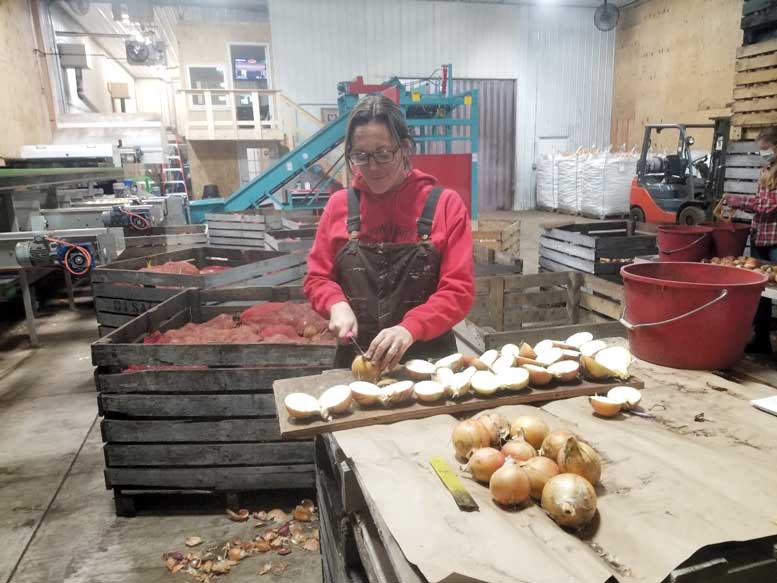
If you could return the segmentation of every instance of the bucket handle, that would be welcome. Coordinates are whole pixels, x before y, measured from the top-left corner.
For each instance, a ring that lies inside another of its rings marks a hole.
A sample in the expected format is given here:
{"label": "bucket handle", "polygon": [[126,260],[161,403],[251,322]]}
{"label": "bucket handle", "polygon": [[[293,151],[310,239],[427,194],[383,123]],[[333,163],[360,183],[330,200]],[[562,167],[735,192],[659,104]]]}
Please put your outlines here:
{"label": "bucket handle", "polygon": [[671,254],[683,251],[688,249],[692,247],[703,240],[704,238],[708,236],[708,233],[704,233],[702,236],[695,240],[691,243],[683,247],[677,249],[671,250],[663,250],[659,248],[659,252],[663,254]]}
{"label": "bucket handle", "polygon": [[634,330],[645,327],[653,327],[671,323],[685,318],[701,311],[724,299],[728,295],[729,291],[728,289],[723,289],[719,296],[703,305],[681,315],[662,321],[649,323],[633,324],[629,322],[625,319],[625,306],[621,317],[619,321],[628,330]]}

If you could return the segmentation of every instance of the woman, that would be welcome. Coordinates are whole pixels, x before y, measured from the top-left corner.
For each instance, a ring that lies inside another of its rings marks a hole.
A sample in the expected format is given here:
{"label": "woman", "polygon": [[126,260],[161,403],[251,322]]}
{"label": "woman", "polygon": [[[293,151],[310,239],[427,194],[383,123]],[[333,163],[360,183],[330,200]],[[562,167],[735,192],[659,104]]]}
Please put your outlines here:
{"label": "woman", "polygon": [[[732,195],[725,195],[724,204],[729,207],[754,213],[751,236],[751,255],[764,261],[777,262],[777,158],[777,127],[772,127],[764,130],[758,135],[757,144],[767,164],[761,173],[756,194],[752,196]],[[754,322],[755,335],[746,351],[753,353],[772,353],[770,337],[771,301],[767,298],[761,298]]]}
{"label": "woman", "polygon": [[456,352],[456,344],[451,328],[466,316],[474,300],[473,246],[468,214],[462,200],[456,192],[436,186],[436,179],[410,167],[413,142],[400,107],[385,96],[369,96],[362,99],[351,112],[345,139],[345,154],[353,177],[351,189],[338,191],[330,199],[322,215],[314,244],[309,256],[304,291],[314,309],[329,319],[329,328],[340,340],[335,359],[336,368],[350,367],[355,354],[353,346],[344,340],[352,334],[366,351],[366,357],[383,370],[390,370],[402,360],[413,358],[437,358]]}

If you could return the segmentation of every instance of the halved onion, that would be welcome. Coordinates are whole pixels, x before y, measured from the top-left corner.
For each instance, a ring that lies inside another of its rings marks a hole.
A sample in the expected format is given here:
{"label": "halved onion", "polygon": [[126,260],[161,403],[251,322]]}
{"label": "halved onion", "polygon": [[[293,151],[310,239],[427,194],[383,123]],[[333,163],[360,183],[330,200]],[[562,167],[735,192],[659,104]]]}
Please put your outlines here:
{"label": "halved onion", "polygon": [[361,405],[371,405],[377,403],[382,392],[382,388],[372,383],[361,381],[350,383],[349,387],[352,392],[353,399]]}
{"label": "halved onion", "polygon": [[404,364],[407,374],[412,378],[418,380],[425,380],[430,378],[435,372],[437,367],[433,364],[427,361],[418,359],[408,361]]}
{"label": "halved onion", "polygon": [[514,366],[515,361],[515,357],[510,354],[505,354],[507,355],[502,355],[491,365],[491,369],[496,373],[510,368]]}
{"label": "halved onion", "polygon": [[607,397],[610,399],[619,402],[624,410],[630,409],[638,405],[641,400],[642,394],[638,389],[630,386],[618,386],[608,390]]}
{"label": "halved onion", "polygon": [[318,399],[306,393],[291,393],[285,397],[284,404],[290,416],[299,419],[307,419],[312,417],[321,415],[321,408]]}
{"label": "halved onion", "polygon": [[497,350],[492,349],[486,351],[479,357],[479,361],[487,367],[491,367],[500,355]]}
{"label": "halved onion", "polygon": [[339,414],[344,412],[350,407],[353,397],[350,387],[346,385],[336,385],[324,391],[318,400],[323,416],[328,418],[328,414]]}
{"label": "halved onion", "polygon": [[378,397],[381,403],[387,406],[390,405],[406,401],[411,400],[414,393],[413,389],[415,384],[411,381],[407,380],[408,381],[400,381],[382,388],[381,393]]}
{"label": "halved onion", "polygon": [[570,337],[566,339],[565,343],[578,349],[584,344],[593,340],[593,335],[589,332],[580,332],[570,336]]}
{"label": "halved onion", "polygon": [[355,379],[364,381],[373,382],[377,381],[380,376],[380,369],[372,361],[365,359],[362,355],[358,355],[354,359],[352,363],[351,369]]}
{"label": "halved onion", "polygon": [[585,376],[594,380],[600,380],[608,378],[615,377],[616,373],[605,366],[596,361],[594,358],[583,355],[580,359],[580,363],[582,367]]}
{"label": "halved onion", "polygon": [[532,386],[544,386],[550,383],[554,377],[546,368],[539,366],[528,364],[526,364],[521,367],[526,369],[529,373],[529,381]]}
{"label": "halved onion", "polygon": [[553,340],[546,339],[539,342],[535,345],[533,349],[536,354],[539,355],[539,353],[549,350],[556,347]]}
{"label": "halved onion", "polygon": [[414,385],[414,392],[417,400],[424,402],[433,402],[438,400],[444,396],[445,392],[445,387],[440,383],[436,381],[420,381]]}
{"label": "halved onion", "polygon": [[519,355],[521,349],[517,345],[513,344],[505,344],[500,350],[500,356],[512,356],[513,359]]}
{"label": "halved onion", "polygon": [[536,353],[532,347],[527,343],[523,342],[520,347],[519,352],[519,356],[534,360],[537,357]]}
{"label": "halved onion", "polygon": [[603,417],[615,417],[621,410],[621,402],[606,397],[598,396],[589,396],[589,401],[595,413]]}
{"label": "halved onion", "polygon": [[607,344],[601,340],[594,340],[584,343],[579,349],[580,353],[585,356],[592,357],[599,351],[607,348]]}
{"label": "halved onion", "polygon": [[577,378],[580,370],[580,365],[578,362],[571,360],[562,360],[549,366],[547,370],[562,382],[571,382]]}
{"label": "halved onion", "polygon": [[441,359],[434,364],[437,369],[442,368],[448,368],[455,371],[461,367],[463,363],[464,356],[460,353],[455,353]]}
{"label": "halved onion", "polygon": [[575,350],[562,349],[562,360],[570,360],[579,361],[580,357],[581,357],[581,353]]}
{"label": "halved onion", "polygon": [[542,364],[536,360],[527,357],[519,356],[516,359],[516,366],[520,366],[527,365],[542,366]]}
{"label": "halved onion", "polygon": [[529,382],[529,371],[524,368],[508,368],[497,373],[497,380],[501,388],[516,391],[525,388]]}
{"label": "halved onion", "polygon": [[598,352],[594,358],[596,362],[609,369],[614,372],[616,377],[624,380],[628,379],[630,375],[628,369],[632,362],[632,355],[627,349],[618,346],[606,348]]}
{"label": "halved onion", "polygon": [[541,365],[546,367],[557,362],[562,359],[563,355],[562,349],[553,347],[555,348],[550,348],[543,351],[538,351],[536,361]]}
{"label": "halved onion", "polygon": [[477,370],[475,367],[469,367],[463,371],[451,374],[445,373],[441,375],[440,372],[448,369],[441,369],[438,371],[437,380],[443,384],[446,393],[450,398],[455,399],[462,397],[468,393],[471,387],[471,379]]}
{"label": "halved onion", "polygon": [[490,371],[477,371],[471,378],[471,387],[475,393],[481,396],[488,396],[492,395],[498,391],[500,387],[498,376]]}

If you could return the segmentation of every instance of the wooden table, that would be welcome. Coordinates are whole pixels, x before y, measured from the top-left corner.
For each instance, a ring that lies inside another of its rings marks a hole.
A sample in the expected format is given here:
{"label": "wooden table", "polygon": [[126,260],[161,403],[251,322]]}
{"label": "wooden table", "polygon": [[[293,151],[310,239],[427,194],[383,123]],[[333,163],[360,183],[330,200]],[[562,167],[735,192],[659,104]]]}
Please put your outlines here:
{"label": "wooden table", "polygon": [[[588,420],[588,424],[629,423],[628,429],[638,440],[641,428],[646,427],[685,448],[689,445],[720,449],[722,456],[734,454],[759,467],[772,467],[777,448],[777,419],[750,406],[749,399],[777,394],[777,372],[744,360],[738,367],[721,375],[700,371],[677,371],[640,362],[635,365],[635,372],[647,383],[642,404],[656,415],[656,419]],[[334,433],[316,438],[316,451],[318,503],[320,508],[325,581],[392,581],[404,583],[427,582],[422,572],[406,558],[413,549],[403,549],[389,527],[391,516],[383,505],[376,501],[365,475],[373,471],[350,458],[339,444],[346,434]],[[675,565],[662,581],[725,583],[773,583],[777,578],[777,534],[763,539],[703,547]],[[593,549],[623,570],[611,580],[634,581],[626,565],[618,564],[617,549]],[[582,406],[583,399],[572,399],[541,407],[557,416]],[[650,513],[629,517],[634,529],[639,529],[642,520],[650,522]],[[774,507],[764,508],[764,519],[777,518]],[[605,480],[606,495],[618,497],[619,493]],[[470,555],[472,549],[451,548],[463,557]],[[670,461],[673,468],[683,467],[683,460],[675,457]],[[359,432],[367,430],[348,431],[351,444]],[[737,499],[737,491],[730,491],[730,500]],[[385,460],[379,456],[373,462],[381,465]],[[404,516],[406,521],[418,520],[416,516]],[[687,525],[677,524],[677,529],[682,532]],[[574,581],[587,581],[581,574]],[[471,482],[464,480],[468,488],[474,488]],[[427,470],[419,465],[419,475]]]}

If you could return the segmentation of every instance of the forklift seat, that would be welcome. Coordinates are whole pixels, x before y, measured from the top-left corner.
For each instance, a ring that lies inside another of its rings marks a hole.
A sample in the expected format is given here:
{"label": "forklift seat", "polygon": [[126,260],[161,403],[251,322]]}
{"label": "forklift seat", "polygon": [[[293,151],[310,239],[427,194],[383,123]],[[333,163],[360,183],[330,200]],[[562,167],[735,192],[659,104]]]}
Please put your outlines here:
{"label": "forklift seat", "polygon": [[665,176],[670,179],[683,181],[684,183],[686,177],[687,161],[678,155],[674,154],[666,156],[667,166]]}

